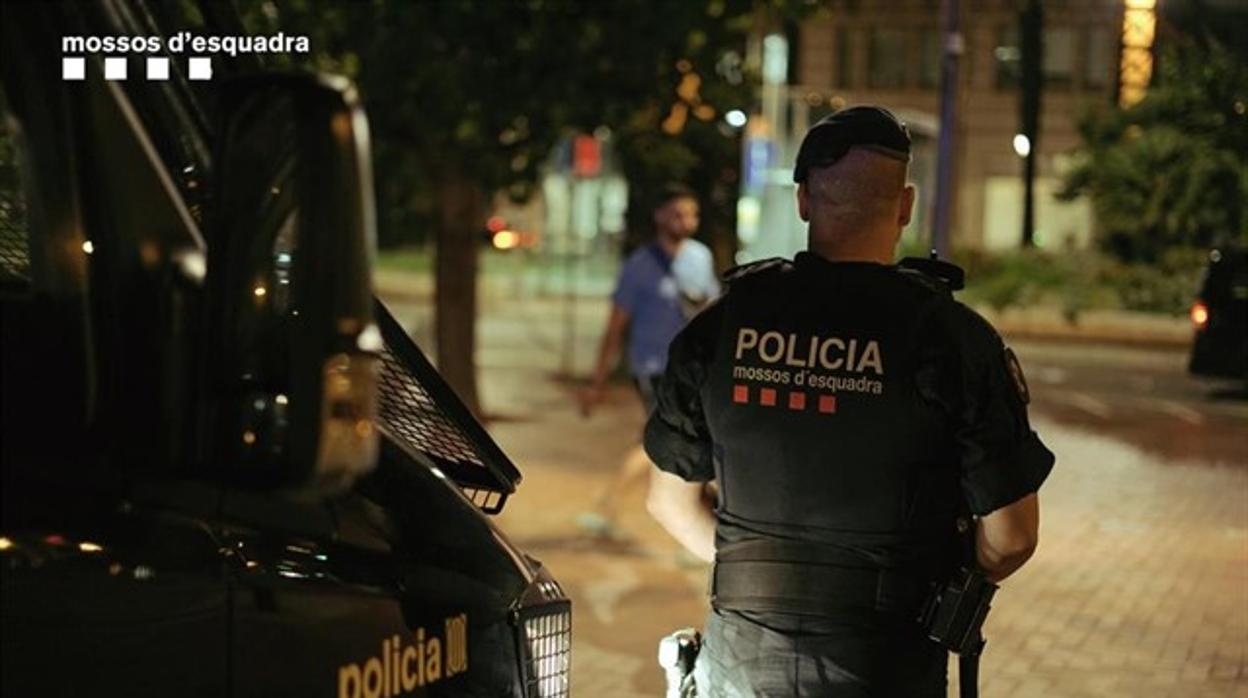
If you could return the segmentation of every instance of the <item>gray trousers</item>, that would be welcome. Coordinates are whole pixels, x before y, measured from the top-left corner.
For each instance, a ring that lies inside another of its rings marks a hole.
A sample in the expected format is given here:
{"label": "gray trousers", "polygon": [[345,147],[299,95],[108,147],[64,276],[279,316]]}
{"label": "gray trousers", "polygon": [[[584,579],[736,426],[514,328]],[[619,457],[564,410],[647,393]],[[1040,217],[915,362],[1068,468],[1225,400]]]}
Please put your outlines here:
{"label": "gray trousers", "polygon": [[712,611],[703,632],[703,644],[694,669],[698,698],[734,698],[816,696],[823,698],[863,698],[867,697],[946,698],[947,652],[924,637],[914,620],[877,617],[831,619],[783,614],[743,613]]}

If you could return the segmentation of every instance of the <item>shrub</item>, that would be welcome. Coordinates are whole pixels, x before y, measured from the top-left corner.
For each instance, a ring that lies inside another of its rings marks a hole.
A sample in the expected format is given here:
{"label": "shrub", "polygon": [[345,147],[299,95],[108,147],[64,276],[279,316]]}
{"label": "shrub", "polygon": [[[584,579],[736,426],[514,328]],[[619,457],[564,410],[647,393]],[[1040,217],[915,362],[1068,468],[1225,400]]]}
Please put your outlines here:
{"label": "shrub", "polygon": [[1207,257],[1207,251],[1187,248],[1173,248],[1162,254],[1158,264],[1125,264],[1103,258],[1098,282],[1113,291],[1123,309],[1182,315],[1186,313],[1198,289],[1200,279]]}
{"label": "shrub", "polygon": [[1070,257],[1035,249],[1028,249],[993,255],[979,251],[961,251],[954,257],[967,266],[967,296],[969,300],[988,304],[998,312],[1010,307],[1035,305],[1051,302],[1076,280],[1076,271],[1070,261]]}
{"label": "shrub", "polygon": [[980,251],[960,251],[954,257],[967,271],[966,301],[986,304],[999,312],[1011,307],[1047,306],[1059,308],[1068,321],[1075,324],[1082,312],[1092,309],[1121,309],[1181,315],[1185,314],[1197,289],[1207,255],[1205,251],[1188,248],[1173,248],[1163,253],[1157,264],[1125,263],[1093,250],[1068,250],[1057,252],[1033,249],[993,254]]}

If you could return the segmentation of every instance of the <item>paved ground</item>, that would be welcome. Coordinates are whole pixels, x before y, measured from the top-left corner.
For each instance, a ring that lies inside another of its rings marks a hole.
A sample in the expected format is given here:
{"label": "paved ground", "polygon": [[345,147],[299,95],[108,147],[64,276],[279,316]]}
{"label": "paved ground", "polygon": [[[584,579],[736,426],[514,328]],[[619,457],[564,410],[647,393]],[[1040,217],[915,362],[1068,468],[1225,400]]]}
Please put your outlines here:
{"label": "paved ground", "polygon": [[[1248,696],[1248,438],[1248,410],[1234,400],[1215,400],[1181,375],[1181,355],[1082,347],[1077,350],[1020,344],[1035,395],[1034,425],[1060,458],[1043,492],[1042,546],[1028,566],[1005,584],[990,619],[982,685],[984,696]],[[704,613],[705,567],[688,565],[668,538],[643,514],[639,492],[626,499],[623,521],[634,540],[605,544],[586,537],[574,521],[635,440],[642,418],[628,387],[617,387],[609,404],[588,421],[576,414],[571,385],[555,376],[561,364],[557,306],[487,297],[481,327],[482,393],[494,436],[524,471],[525,480],[500,519],[507,533],[551,567],[574,598],[573,686],[576,696],[661,696],[662,681],[653,659],[656,639],[676,627],[700,624]],[[586,369],[604,308],[591,302],[578,308],[576,367]],[[427,305],[398,304],[398,315],[421,339],[428,327]]]}

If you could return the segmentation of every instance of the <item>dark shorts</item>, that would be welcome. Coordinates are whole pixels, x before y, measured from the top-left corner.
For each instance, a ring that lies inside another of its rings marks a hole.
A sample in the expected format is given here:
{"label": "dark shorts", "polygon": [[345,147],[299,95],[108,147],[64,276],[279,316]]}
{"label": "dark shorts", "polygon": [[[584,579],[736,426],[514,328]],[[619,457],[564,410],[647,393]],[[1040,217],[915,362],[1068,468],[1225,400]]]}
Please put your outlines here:
{"label": "dark shorts", "polygon": [[864,698],[878,696],[905,696],[909,698],[945,698],[948,656],[945,650],[925,638],[914,621],[841,623],[829,619],[777,614],[747,614],[712,610],[703,633],[703,644],[694,671],[699,698],[745,698],[755,696],[817,696],[831,698]]}
{"label": "dark shorts", "polygon": [[639,395],[645,415],[648,418],[655,408],[657,403],[657,392],[662,380],[662,375],[654,375],[652,376],[634,376],[634,383]]}

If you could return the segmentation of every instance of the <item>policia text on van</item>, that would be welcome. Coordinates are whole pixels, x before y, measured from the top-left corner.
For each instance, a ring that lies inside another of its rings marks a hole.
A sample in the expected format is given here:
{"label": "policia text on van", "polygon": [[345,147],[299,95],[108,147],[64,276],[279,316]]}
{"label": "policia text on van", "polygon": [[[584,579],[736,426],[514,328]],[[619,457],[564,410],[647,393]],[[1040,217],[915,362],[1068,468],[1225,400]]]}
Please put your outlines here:
{"label": "policia text on van", "polygon": [[213,81],[191,83],[172,60],[170,81],[104,81],[98,57],[89,57],[85,81],[61,81],[61,36],[241,35],[243,30],[226,3],[147,4],[131,0],[90,2],[6,4],[2,24],[4,140],[0,145],[0,267],[3,517],[0,523],[0,694],[7,696],[380,696],[421,695],[557,696],[568,694],[570,605],[542,565],[512,546],[489,518],[515,490],[519,474],[370,291],[374,220],[366,119],[350,84],[335,78],[266,75],[255,56],[216,57]]}

